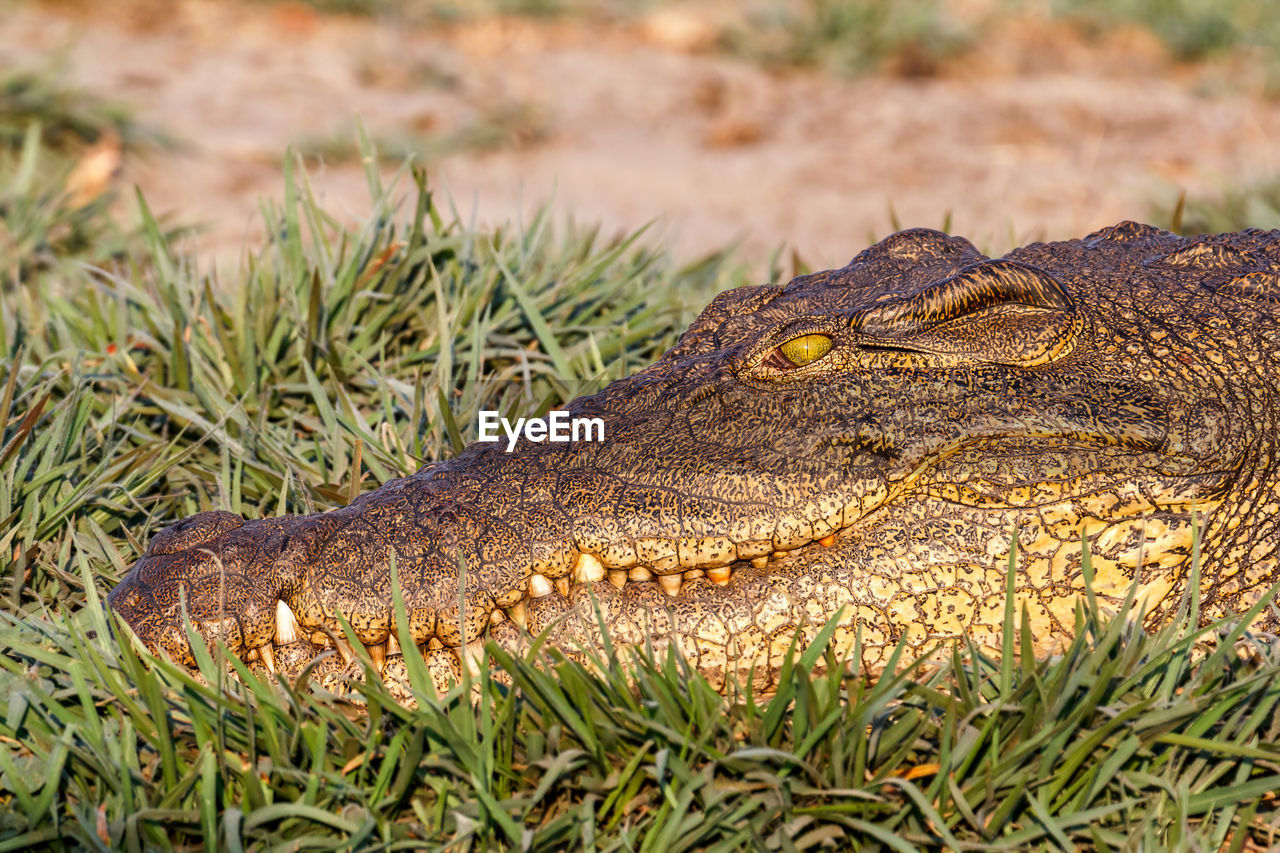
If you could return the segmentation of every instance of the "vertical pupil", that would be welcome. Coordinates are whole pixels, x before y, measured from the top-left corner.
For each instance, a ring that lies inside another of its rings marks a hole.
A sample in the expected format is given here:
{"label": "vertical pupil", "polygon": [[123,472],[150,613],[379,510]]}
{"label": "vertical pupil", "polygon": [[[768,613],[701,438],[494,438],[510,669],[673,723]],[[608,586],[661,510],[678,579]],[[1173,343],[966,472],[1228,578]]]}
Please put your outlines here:
{"label": "vertical pupil", "polygon": [[785,343],[779,348],[782,356],[796,366],[804,366],[820,359],[831,349],[832,343],[829,337],[819,334],[810,334],[795,338]]}

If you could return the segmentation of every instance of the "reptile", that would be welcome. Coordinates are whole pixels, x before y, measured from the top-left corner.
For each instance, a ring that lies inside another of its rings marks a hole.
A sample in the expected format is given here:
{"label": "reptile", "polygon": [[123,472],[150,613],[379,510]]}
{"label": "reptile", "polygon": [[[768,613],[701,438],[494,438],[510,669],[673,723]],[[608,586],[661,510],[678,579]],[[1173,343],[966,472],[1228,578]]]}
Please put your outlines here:
{"label": "reptile", "polygon": [[[479,667],[489,641],[520,651],[534,634],[569,652],[676,643],[701,673],[718,685],[746,677],[767,688],[794,639],[804,646],[838,613],[830,641],[840,655],[857,646],[869,671],[884,667],[898,643],[916,650],[966,635],[982,648],[999,648],[1009,578],[1038,653],[1048,653],[1070,639],[1089,551],[1096,597],[1112,607],[1134,588],[1140,616],[1153,625],[1167,618],[1197,575],[1204,620],[1245,611],[1276,582],[1280,518],[1280,230],[1188,237],[1124,221],[1079,239],[1027,245],[997,259],[984,256],[968,240],[925,229],[903,230],[865,249],[843,268],[720,293],[654,365],[566,405],[571,416],[604,420],[605,441],[481,443],[360,496],[346,507],[316,514],[247,520],[228,512],[202,512],[156,534],[107,600],[144,643],[192,666],[182,607],[204,640],[218,638],[256,667],[288,675],[324,651],[335,672],[359,659],[343,631],[341,615],[386,680],[405,678],[405,654],[422,654],[439,685]],[[405,649],[393,622],[393,560],[415,649]],[[1253,627],[1274,631],[1278,612],[1269,601]]]}

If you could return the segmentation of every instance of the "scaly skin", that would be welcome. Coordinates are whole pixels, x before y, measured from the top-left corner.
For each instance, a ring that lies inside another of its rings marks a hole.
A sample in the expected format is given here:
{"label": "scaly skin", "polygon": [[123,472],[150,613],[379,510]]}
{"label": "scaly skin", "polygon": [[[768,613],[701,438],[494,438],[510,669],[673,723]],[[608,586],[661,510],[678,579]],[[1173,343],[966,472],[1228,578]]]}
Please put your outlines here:
{"label": "scaly skin", "polygon": [[[1122,223],[1079,240],[1026,246],[997,261],[984,258],[967,241],[926,230],[904,231],[870,247],[843,269],[797,278],[785,286],[744,287],[719,295],[668,353],[649,369],[568,405],[571,414],[605,420],[604,443],[473,444],[453,461],[434,464],[328,513],[245,522],[229,513],[204,513],[160,533],[108,600],[147,644],[192,663],[178,608],[181,589],[196,627],[265,667],[292,673],[332,643],[349,659],[336,614],[344,614],[389,680],[404,677],[403,652],[390,634],[390,555],[393,550],[415,640],[441,684],[475,658],[487,638],[516,651],[543,628],[565,650],[600,648],[596,605],[615,645],[676,642],[712,680],[749,675],[766,687],[794,634],[804,641],[843,606],[837,649],[847,651],[860,627],[865,665],[874,670],[904,635],[914,649],[967,633],[982,646],[999,647],[1010,534],[1018,532],[1017,598],[1029,613],[1037,650],[1048,651],[1069,638],[1081,581],[1081,537],[1089,540],[1100,597],[1120,601],[1138,572],[1141,602],[1153,625],[1178,601],[1189,573],[1193,517],[1201,522],[1203,615],[1207,619],[1247,609],[1278,577],[1280,232],[1248,232],[1189,240],[1136,223]],[[782,345],[810,333],[830,341],[830,350],[810,363]],[[1275,630],[1274,609],[1258,625]]]}

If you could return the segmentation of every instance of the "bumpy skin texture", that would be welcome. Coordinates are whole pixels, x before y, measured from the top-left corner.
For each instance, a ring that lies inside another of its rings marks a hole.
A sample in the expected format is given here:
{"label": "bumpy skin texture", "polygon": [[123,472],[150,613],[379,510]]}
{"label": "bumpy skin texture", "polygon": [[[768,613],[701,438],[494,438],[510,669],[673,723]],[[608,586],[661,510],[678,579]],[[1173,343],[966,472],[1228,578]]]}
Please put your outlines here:
{"label": "bumpy skin texture", "polygon": [[[748,676],[767,686],[794,634],[804,640],[843,607],[836,645],[848,650],[860,628],[865,666],[876,669],[903,636],[915,648],[967,633],[981,645],[998,647],[1011,534],[1018,532],[1017,596],[1027,607],[1038,650],[1050,650],[1069,637],[1081,581],[1081,538],[1089,540],[1100,596],[1118,602],[1137,575],[1141,601],[1154,624],[1176,604],[1189,574],[1193,518],[1201,525],[1204,618],[1246,610],[1278,579],[1280,232],[1251,231],[1190,239],[1127,221],[1079,240],[1026,246],[997,261],[982,257],[968,241],[927,230],[902,231],[867,249],[842,269],[801,277],[783,286],[744,287],[719,295],[668,353],[645,371],[569,404],[571,414],[605,420],[603,443],[473,444],[458,457],[396,480],[334,512],[245,522],[229,513],[205,513],[164,530],[108,599],[145,642],[191,662],[178,608],[181,589],[197,629],[266,667],[292,673],[336,641],[332,675],[350,655],[335,615],[343,613],[388,679],[403,676],[403,652],[390,634],[392,606],[389,555],[394,551],[415,642],[442,683],[475,659],[485,639],[518,651],[542,629],[564,650],[599,648],[599,617],[616,645],[677,642],[708,677]],[[810,363],[783,344],[808,335],[831,349]],[[1258,627],[1277,627],[1271,610]]]}

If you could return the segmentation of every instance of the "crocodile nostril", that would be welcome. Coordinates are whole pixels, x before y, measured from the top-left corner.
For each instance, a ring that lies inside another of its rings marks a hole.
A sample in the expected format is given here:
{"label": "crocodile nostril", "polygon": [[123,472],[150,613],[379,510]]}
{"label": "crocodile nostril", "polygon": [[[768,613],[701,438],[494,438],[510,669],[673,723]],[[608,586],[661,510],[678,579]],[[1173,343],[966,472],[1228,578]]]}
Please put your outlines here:
{"label": "crocodile nostril", "polygon": [[162,530],[153,537],[147,552],[156,555],[165,555],[177,553],[206,543],[227,532],[243,526],[245,520],[239,514],[225,511],[211,511],[198,514]]}

